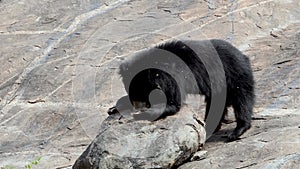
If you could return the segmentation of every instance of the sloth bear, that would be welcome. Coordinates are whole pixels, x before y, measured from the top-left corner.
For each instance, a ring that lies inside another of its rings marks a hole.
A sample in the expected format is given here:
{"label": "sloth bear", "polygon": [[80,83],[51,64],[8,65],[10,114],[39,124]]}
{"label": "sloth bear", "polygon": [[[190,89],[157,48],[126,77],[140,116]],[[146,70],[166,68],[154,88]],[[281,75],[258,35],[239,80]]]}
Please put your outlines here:
{"label": "sloth bear", "polygon": [[207,120],[210,113],[217,113],[222,115],[212,120],[221,119],[216,130],[220,129],[221,121],[224,121],[224,117],[227,112],[227,107],[231,106],[233,107],[236,120],[236,127],[228,137],[229,140],[235,140],[251,127],[251,118],[255,98],[254,89],[254,83],[252,71],[249,59],[240,51],[229,43],[223,40],[215,39],[210,40],[194,41],[182,41],[176,40],[164,43],[144,51],[137,53],[132,59],[128,59],[120,65],[120,73],[128,96],[123,97],[117,102],[116,106],[109,109],[108,113],[112,114],[126,109],[130,111],[134,109],[143,110],[151,110],[147,117],[156,120],[174,114],[179,111],[186,98],[187,94],[200,94],[205,96],[206,107],[205,120]]}

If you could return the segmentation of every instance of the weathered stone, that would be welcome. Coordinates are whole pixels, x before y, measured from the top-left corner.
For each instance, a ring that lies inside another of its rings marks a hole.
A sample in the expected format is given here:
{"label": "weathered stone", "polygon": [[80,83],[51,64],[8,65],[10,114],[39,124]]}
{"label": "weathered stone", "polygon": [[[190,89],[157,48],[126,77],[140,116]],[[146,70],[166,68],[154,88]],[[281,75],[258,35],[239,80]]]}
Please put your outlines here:
{"label": "weathered stone", "polygon": [[[49,169],[70,167],[97,135],[103,120],[107,118],[106,110],[114,104],[117,99],[125,94],[121,80],[114,73],[120,62],[127,54],[169,39],[196,39],[219,38],[228,40],[250,57],[256,82],[256,93],[255,116],[268,116],[254,121],[252,127],[239,141],[224,143],[225,137],[235,126],[225,124],[217,137],[207,141],[204,148],[207,152],[207,158],[184,165],[186,169],[211,168],[259,168],[273,162],[291,157],[300,151],[299,129],[300,109],[299,71],[300,65],[300,14],[299,1],[276,0],[272,1],[202,1],[192,0],[188,1],[162,0],[153,1],[145,0],[132,1],[128,0],[66,0],[62,1],[52,0],[45,1],[33,0],[28,1],[24,0],[15,1],[1,0],[0,5],[0,14],[1,18],[0,33],[0,168],[9,164],[21,169],[30,161],[42,156],[41,162],[33,168]],[[294,164],[293,158],[281,168],[297,168],[298,160]],[[281,38],[270,37],[270,31],[275,31]],[[82,77],[92,77],[84,82]],[[228,115],[233,115],[230,110]]]}
{"label": "weathered stone", "polygon": [[184,106],[178,114],[152,122],[144,120],[137,121],[123,116],[119,114],[110,115],[102,124],[99,135],[97,136],[75,163],[73,167],[74,169],[89,168],[93,169],[128,168],[165,168],[167,169],[181,164],[188,159],[203,146],[205,139],[205,130],[203,125],[191,109]]}
{"label": "weathered stone", "polygon": [[207,151],[199,151],[197,152],[192,156],[191,161],[197,161],[205,159],[207,156]]}

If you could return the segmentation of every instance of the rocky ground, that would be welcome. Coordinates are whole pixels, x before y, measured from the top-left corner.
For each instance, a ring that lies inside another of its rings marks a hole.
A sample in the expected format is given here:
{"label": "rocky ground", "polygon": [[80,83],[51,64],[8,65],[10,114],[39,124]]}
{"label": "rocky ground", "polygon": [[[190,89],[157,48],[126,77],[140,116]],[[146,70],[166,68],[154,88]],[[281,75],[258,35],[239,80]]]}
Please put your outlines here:
{"label": "rocky ground", "polygon": [[40,163],[35,168],[65,168],[71,166],[78,157],[97,134],[102,121],[107,117],[106,110],[114,104],[116,100],[125,94],[121,81],[116,72],[119,63],[131,53],[172,38],[185,39],[197,39],[218,38],[228,40],[250,57],[256,81],[256,101],[253,127],[238,141],[226,143],[223,136],[234,127],[233,124],[223,126],[221,131],[208,140],[204,148],[208,156],[203,160],[182,165],[180,169],[191,168],[295,168],[300,165],[300,34],[300,2],[296,0],[268,0],[216,1],[212,0],[198,1],[173,0],[165,1],[127,0],[109,0],[105,1],[89,0],[42,1],[32,0],[0,0],[1,21],[0,26],[0,136],[0,166],[11,165],[22,168],[31,160],[41,157]]}

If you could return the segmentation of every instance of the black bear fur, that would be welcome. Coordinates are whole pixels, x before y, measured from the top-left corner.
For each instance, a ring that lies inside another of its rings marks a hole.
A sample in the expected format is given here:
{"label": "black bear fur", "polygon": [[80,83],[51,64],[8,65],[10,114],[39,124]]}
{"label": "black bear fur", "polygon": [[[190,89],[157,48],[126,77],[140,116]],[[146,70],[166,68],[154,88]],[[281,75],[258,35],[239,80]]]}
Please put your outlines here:
{"label": "black bear fur", "polygon": [[[193,43],[193,41],[172,41],[155,46],[155,48],[170,52],[178,57],[188,66],[196,80],[198,90],[194,90],[195,86],[190,85],[190,82],[181,82],[187,79],[180,77],[172,78],[177,75],[181,68],[179,65],[175,65],[175,69],[170,71],[175,71],[175,73],[171,75],[167,72],[156,68],[147,68],[134,75],[132,72],[139,64],[146,64],[151,56],[151,49],[138,54],[135,58],[126,60],[120,67],[120,74],[132,105],[135,102],[146,103],[138,106],[149,108],[153,107],[152,106],[149,100],[149,96],[150,92],[156,89],[160,90],[165,94],[166,100],[166,106],[163,113],[159,117],[158,119],[174,114],[180,110],[181,104],[189,93],[205,95],[206,107],[205,119],[207,118],[211,102],[212,89],[211,88],[211,82],[206,68],[207,64],[213,67],[214,60],[211,61],[205,64],[189,46],[186,42],[190,42]],[[216,52],[223,66],[226,80],[226,85],[227,91],[225,107],[223,111],[223,120],[227,111],[227,107],[232,106],[234,110],[237,125],[233,132],[228,136],[229,140],[235,140],[251,127],[251,118],[253,111],[253,106],[255,101],[254,86],[254,81],[251,66],[248,57],[228,42],[217,39],[210,39],[212,40],[195,41],[195,43],[204,44],[208,42],[212,45],[212,47]],[[160,65],[161,69],[165,65],[172,64],[172,60],[164,60]],[[204,46],[199,45],[199,49],[204,51],[209,54],[211,52]],[[116,107],[109,109],[110,113],[118,109],[118,102]],[[184,84],[178,84],[178,80],[175,79],[179,79],[179,82]],[[184,90],[184,94],[179,91]],[[197,91],[200,93],[193,93]],[[221,128],[219,124],[218,129]],[[184,86],[184,89],[181,86]]]}

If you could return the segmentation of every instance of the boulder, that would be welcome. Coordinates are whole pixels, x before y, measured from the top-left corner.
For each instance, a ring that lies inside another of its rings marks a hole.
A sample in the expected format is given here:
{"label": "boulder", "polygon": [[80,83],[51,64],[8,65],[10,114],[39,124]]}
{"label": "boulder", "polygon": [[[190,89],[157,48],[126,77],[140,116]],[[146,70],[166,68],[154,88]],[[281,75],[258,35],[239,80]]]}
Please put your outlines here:
{"label": "boulder", "polygon": [[144,120],[134,120],[118,113],[111,115],[103,122],[99,133],[89,146],[77,160],[73,166],[73,169],[103,169],[120,168],[124,169],[135,168],[162,168],[167,169],[178,166],[188,159],[202,147],[205,141],[206,137],[203,120],[190,108],[184,105],[179,112],[175,115],[164,118],[153,122]]}

